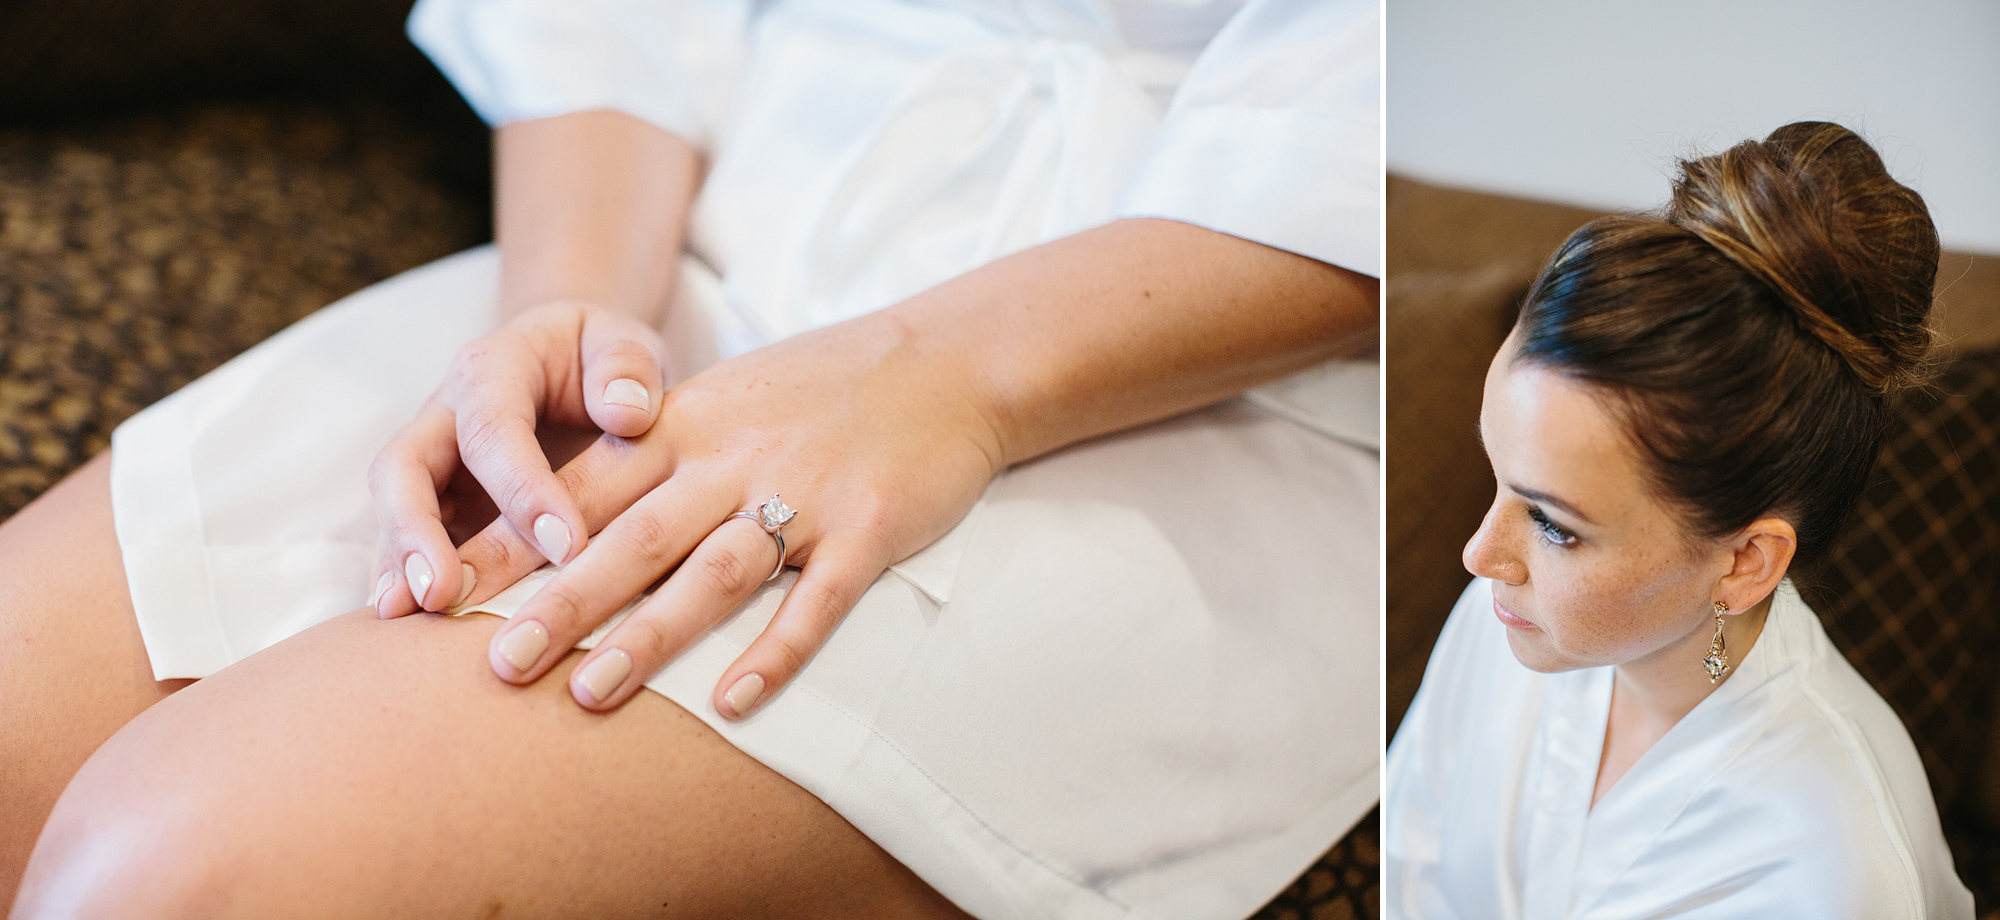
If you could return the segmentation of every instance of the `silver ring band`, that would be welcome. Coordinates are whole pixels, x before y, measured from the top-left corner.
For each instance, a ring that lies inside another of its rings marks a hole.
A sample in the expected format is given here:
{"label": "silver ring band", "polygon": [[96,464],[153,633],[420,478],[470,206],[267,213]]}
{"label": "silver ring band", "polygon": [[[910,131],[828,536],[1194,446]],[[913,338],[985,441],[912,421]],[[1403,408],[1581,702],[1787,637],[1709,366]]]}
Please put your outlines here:
{"label": "silver ring band", "polygon": [[784,525],[796,516],[797,512],[784,504],[775,492],[771,499],[753,510],[742,510],[732,513],[725,521],[741,518],[756,524],[774,539],[778,553],[777,562],[772,572],[762,583],[767,583],[780,575],[785,567],[788,551],[781,530]]}

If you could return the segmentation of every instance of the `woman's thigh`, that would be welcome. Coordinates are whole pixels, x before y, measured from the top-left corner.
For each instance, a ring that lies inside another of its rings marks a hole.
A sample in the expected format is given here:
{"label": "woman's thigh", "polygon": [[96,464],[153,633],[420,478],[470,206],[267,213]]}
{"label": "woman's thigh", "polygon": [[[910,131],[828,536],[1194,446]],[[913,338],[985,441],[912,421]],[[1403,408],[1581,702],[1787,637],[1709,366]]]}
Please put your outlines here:
{"label": "woman's thigh", "polygon": [[108,484],[108,453],[98,457],[0,525],[0,905],[9,902],[42,825],[69,779],[99,745],[134,717],[190,680],[156,681],[133,614],[113,526]]}
{"label": "woman's thigh", "polygon": [[518,689],[493,677],[483,652],[499,618],[421,615],[385,622],[362,610],[335,618],[213,675],[134,719],[89,759],[52,813],[25,878],[14,916],[479,916],[949,916],[955,909],[816,798],[740,752],[675,704],[647,692],[609,716],[587,713],[572,702],[560,676]]}

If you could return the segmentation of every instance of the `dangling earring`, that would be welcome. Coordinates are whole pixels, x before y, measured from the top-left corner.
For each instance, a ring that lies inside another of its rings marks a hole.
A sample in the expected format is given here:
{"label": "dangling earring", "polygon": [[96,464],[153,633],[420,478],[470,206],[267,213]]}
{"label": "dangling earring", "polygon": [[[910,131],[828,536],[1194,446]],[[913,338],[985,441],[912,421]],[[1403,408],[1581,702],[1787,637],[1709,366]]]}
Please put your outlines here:
{"label": "dangling earring", "polygon": [[1723,603],[1719,601],[1713,603],[1716,626],[1716,631],[1712,639],[1710,650],[1701,663],[1710,678],[1711,684],[1717,683],[1728,671],[1730,667],[1726,652],[1722,630],[1723,616],[1730,609]]}

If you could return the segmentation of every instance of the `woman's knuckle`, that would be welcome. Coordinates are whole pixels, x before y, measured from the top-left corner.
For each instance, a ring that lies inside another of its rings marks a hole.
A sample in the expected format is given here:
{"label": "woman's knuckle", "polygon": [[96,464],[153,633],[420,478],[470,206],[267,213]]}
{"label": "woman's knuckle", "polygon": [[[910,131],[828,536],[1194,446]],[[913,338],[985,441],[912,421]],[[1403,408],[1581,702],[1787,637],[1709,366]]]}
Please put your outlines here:
{"label": "woman's knuckle", "polygon": [[857,533],[870,541],[879,543],[886,542],[896,529],[897,516],[883,503],[868,503],[858,509],[852,526]]}
{"label": "woman's knuckle", "polygon": [[489,406],[478,406],[460,415],[458,426],[458,435],[461,446],[468,453],[480,453],[495,447],[503,440],[510,419],[503,413]]}
{"label": "woman's knuckle", "polygon": [[661,416],[665,418],[699,411],[704,403],[704,395],[698,390],[685,386],[677,386],[666,390],[661,394]]}
{"label": "woman's knuckle", "polygon": [[573,462],[556,471],[556,475],[563,486],[571,495],[581,497],[596,494],[603,483],[604,475],[591,464]]}
{"label": "woman's knuckle", "polygon": [[847,592],[838,586],[827,582],[816,582],[811,584],[796,586],[793,592],[800,595],[798,600],[803,605],[802,612],[806,613],[815,625],[824,625],[836,621],[846,614],[848,606]]}
{"label": "woman's knuckle", "polygon": [[398,565],[401,565],[400,558],[426,542],[423,535],[428,531],[423,520],[415,515],[399,511],[391,516],[387,525],[384,545],[388,552],[395,554],[399,557]]}
{"label": "woman's knuckle", "polygon": [[[521,553],[509,538],[489,532],[476,538],[466,549],[465,555],[480,557],[479,570],[508,573],[523,571]],[[525,566],[530,571],[538,566]],[[539,554],[533,557],[539,559]]]}
{"label": "woman's knuckle", "polygon": [[645,615],[634,615],[621,625],[617,645],[633,655],[636,663],[642,666],[667,648],[671,639],[670,630],[663,617],[657,613]]}
{"label": "woman's knuckle", "polygon": [[499,476],[495,485],[489,488],[489,492],[495,500],[498,507],[511,511],[526,513],[537,506],[537,493],[530,478],[510,468]]}
{"label": "woman's knuckle", "polygon": [[609,359],[624,361],[651,363],[654,359],[653,353],[643,344],[631,338],[619,338],[610,341],[602,346],[598,356],[600,360]]}
{"label": "woman's knuckle", "polygon": [[487,339],[481,338],[469,342],[463,346],[453,355],[449,368],[451,374],[461,377],[475,377],[483,367],[487,356],[491,353],[491,344]]}
{"label": "woman's knuckle", "polygon": [[557,579],[544,586],[535,597],[537,605],[552,624],[572,624],[582,621],[587,601],[576,588]]}
{"label": "woman's knuckle", "polygon": [[368,466],[366,475],[372,489],[378,489],[386,484],[395,468],[397,461],[392,453],[396,443],[392,441],[390,445],[385,447],[372,458]]}
{"label": "woman's knuckle", "polygon": [[785,675],[795,674],[802,669],[811,656],[813,650],[801,638],[787,634],[766,634],[770,641],[769,653],[776,666],[776,674]]}
{"label": "woman's knuckle", "polygon": [[697,571],[718,594],[732,597],[746,592],[755,586],[749,567],[736,553],[723,550],[701,554],[697,561]]}
{"label": "woman's knuckle", "polygon": [[649,565],[659,565],[664,561],[672,535],[670,527],[654,515],[642,511],[621,516],[618,520],[619,525],[612,538],[625,552]]}

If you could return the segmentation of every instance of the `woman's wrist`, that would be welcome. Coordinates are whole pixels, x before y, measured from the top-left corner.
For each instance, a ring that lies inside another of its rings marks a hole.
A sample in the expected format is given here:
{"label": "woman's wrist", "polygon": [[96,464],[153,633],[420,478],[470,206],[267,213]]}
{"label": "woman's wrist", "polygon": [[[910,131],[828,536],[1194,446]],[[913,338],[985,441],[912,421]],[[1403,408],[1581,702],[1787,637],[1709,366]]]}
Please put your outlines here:
{"label": "woman's wrist", "polygon": [[1197,408],[1335,357],[1368,353],[1378,339],[1377,279],[1174,220],[1119,220],[991,263],[880,312],[903,326],[915,352],[929,356],[939,384],[959,394],[995,446],[1001,466],[1016,464],[1075,442]]}
{"label": "woman's wrist", "polygon": [[496,132],[496,234],[502,253],[500,311],[503,320],[549,302],[582,301],[656,326],[670,300],[690,207],[701,171],[701,155],[689,144],[652,124],[617,111],[591,111],[512,123]]}

